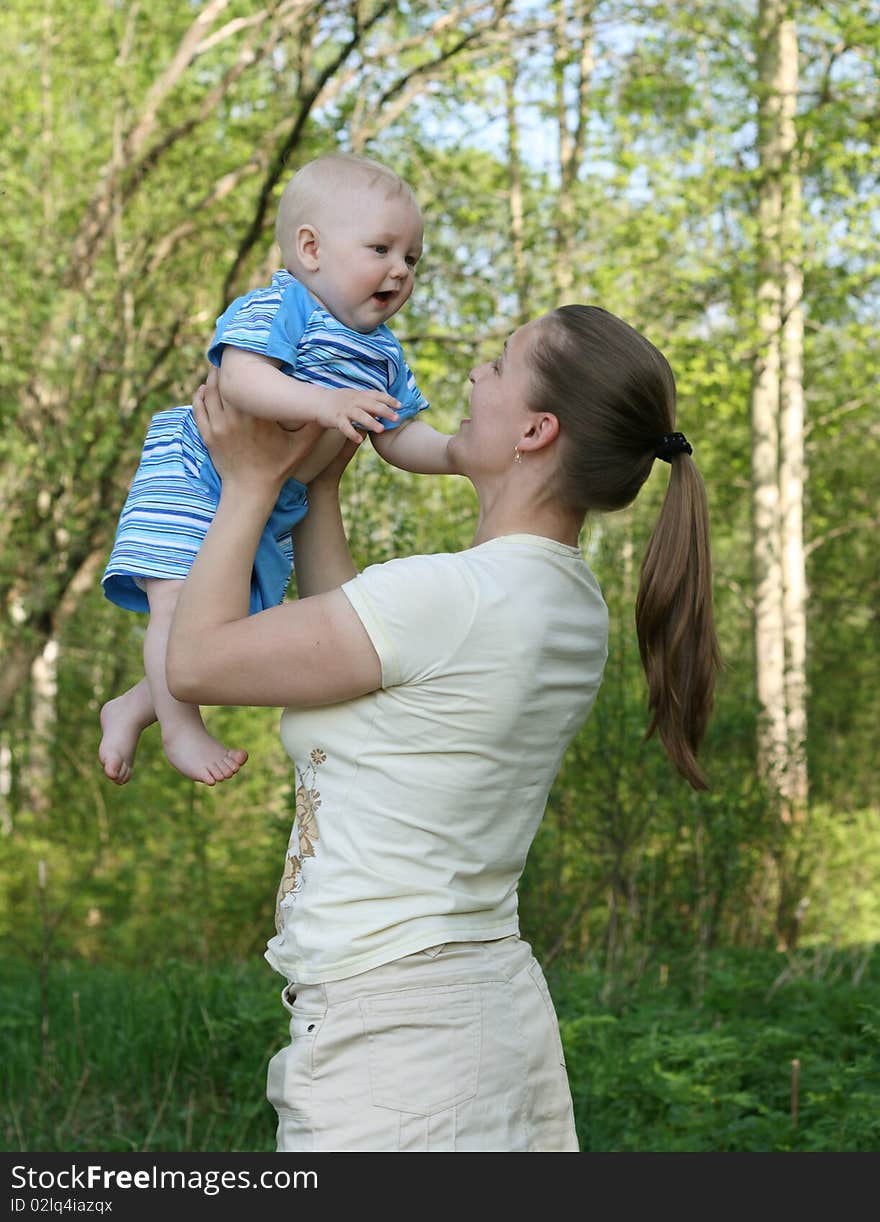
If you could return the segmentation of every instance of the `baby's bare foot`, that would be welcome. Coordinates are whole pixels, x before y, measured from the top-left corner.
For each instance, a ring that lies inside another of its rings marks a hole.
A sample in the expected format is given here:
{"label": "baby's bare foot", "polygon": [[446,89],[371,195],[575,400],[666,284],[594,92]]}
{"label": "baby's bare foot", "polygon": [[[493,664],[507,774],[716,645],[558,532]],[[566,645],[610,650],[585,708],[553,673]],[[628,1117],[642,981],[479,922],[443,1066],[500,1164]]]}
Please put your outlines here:
{"label": "baby's bare foot", "polygon": [[107,777],[118,785],[124,785],[131,777],[136,750],[140,734],[144,729],[155,721],[156,717],[147,681],[144,679],[122,695],[105,703],[100,712],[102,735],[98,756]]}
{"label": "baby's bare foot", "polygon": [[211,736],[199,719],[196,724],[176,725],[171,729],[163,727],[163,748],[170,763],[184,775],[195,781],[211,786],[231,778],[248,759],[247,751],[240,749],[228,749]]}

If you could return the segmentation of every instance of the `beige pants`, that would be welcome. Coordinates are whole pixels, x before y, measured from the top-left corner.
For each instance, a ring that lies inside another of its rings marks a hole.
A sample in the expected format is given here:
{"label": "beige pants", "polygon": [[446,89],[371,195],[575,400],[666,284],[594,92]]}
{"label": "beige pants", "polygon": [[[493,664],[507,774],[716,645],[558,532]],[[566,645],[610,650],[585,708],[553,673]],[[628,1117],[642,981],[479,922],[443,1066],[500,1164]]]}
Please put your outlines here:
{"label": "beige pants", "polygon": [[267,1095],[278,1114],[277,1149],[290,1152],[485,1151],[578,1151],[572,1106],[557,1020],[544,976],[527,943],[511,936],[497,941],[452,943],[422,951],[347,979],[319,985],[289,986],[281,997],[290,1014],[290,1043],[269,1061]]}

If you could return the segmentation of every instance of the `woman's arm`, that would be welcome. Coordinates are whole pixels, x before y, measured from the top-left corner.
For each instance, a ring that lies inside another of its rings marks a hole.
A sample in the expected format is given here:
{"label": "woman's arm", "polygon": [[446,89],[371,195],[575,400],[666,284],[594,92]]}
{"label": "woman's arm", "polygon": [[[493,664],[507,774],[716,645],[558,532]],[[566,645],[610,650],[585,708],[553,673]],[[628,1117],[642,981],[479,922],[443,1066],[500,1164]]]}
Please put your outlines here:
{"label": "woman's arm", "polygon": [[346,442],[336,457],[308,486],[309,512],[295,527],[293,533],[294,558],[298,596],[304,598],[336,589],[356,575],[357,571],[351,556],[340,509],[339,486],[342,473],[359,447],[351,442]]}
{"label": "woman's arm", "polygon": [[321,433],[311,424],[291,434],[270,423],[224,408],[214,385],[194,396],[195,418],[223,482],[219,507],[179,596],[168,643],[166,670],[170,692],[179,700],[201,704],[286,706],[327,704],[360,696],[381,686],[379,658],[358,616],[339,588],[252,615],[248,615],[250,576],[259,539],[287,472],[300,463]]}

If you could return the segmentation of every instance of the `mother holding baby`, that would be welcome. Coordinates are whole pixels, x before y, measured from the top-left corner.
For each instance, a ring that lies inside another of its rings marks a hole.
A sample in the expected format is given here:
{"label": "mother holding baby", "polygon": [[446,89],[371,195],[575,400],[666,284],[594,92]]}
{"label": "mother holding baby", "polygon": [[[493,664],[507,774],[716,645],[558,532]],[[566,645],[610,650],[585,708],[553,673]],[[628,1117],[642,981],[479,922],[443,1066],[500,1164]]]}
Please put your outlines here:
{"label": "mother holding baby", "polygon": [[194,403],[197,423],[223,482],[220,506],[179,597],[168,646],[167,677],[173,696],[192,703],[283,706],[281,737],[296,769],[297,806],[267,959],[287,981],[282,997],[290,1016],[290,1042],[269,1064],[268,1095],[278,1114],[279,1151],[578,1151],[573,1111],[556,1015],[540,966],[519,934],[516,889],[563,753],[593,707],[607,655],[607,611],[601,592],[577,545],[587,513],[619,510],[633,501],[657,457],[672,464],[666,497],[642,567],[636,619],[652,721],[674,765],[695,788],[705,786],[695,756],[709,717],[717,661],[705,492],[685,438],[675,430],[675,384],[666,358],[637,331],[599,307],[572,304],[514,330],[496,359],[472,370],[469,413],[448,441],[449,468],[472,482],[480,503],[473,543],[459,553],[409,556],[356,572],[339,515],[339,483],[354,444],[308,485],[310,510],[293,535],[298,599],[249,616],[249,580],[261,532],[284,480],[301,469],[321,430],[310,424],[294,434],[225,406],[215,386],[201,388]]}

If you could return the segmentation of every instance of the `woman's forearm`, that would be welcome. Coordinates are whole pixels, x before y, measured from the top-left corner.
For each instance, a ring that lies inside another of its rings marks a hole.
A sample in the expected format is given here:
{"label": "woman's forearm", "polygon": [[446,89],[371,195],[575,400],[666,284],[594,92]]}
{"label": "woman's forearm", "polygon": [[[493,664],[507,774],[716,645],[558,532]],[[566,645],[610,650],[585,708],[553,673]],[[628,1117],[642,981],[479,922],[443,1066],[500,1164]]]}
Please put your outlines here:
{"label": "woman's forearm", "polygon": [[191,678],[195,668],[212,658],[212,632],[231,622],[247,618],[250,610],[250,580],[257,548],[264,527],[274,504],[278,488],[255,483],[251,485],[224,480],[218,508],[180,593],[169,636],[166,667],[169,686],[173,693],[177,684]]}
{"label": "woman's forearm", "polygon": [[325,485],[317,481],[309,487],[309,511],[293,531],[294,560],[298,597],[303,598],[336,589],[356,575],[357,570],[352,559],[341,515],[338,485],[331,482]]}
{"label": "woman's forearm", "polygon": [[[326,703],[375,690],[381,679],[379,657],[345,596],[338,591],[271,608],[250,616],[250,579],[260,538],[285,479],[303,463],[324,432],[314,423],[292,432],[224,406],[216,387],[216,375],[209,375],[206,385],[197,390],[192,401],[196,424],[221,477],[221,496],[217,510],[178,597],[167,648],[166,673],[169,690],[178,700],[196,704],[247,704],[262,705]],[[297,657],[305,650],[309,663],[288,668],[283,659]],[[315,496],[320,509],[322,492]]]}

